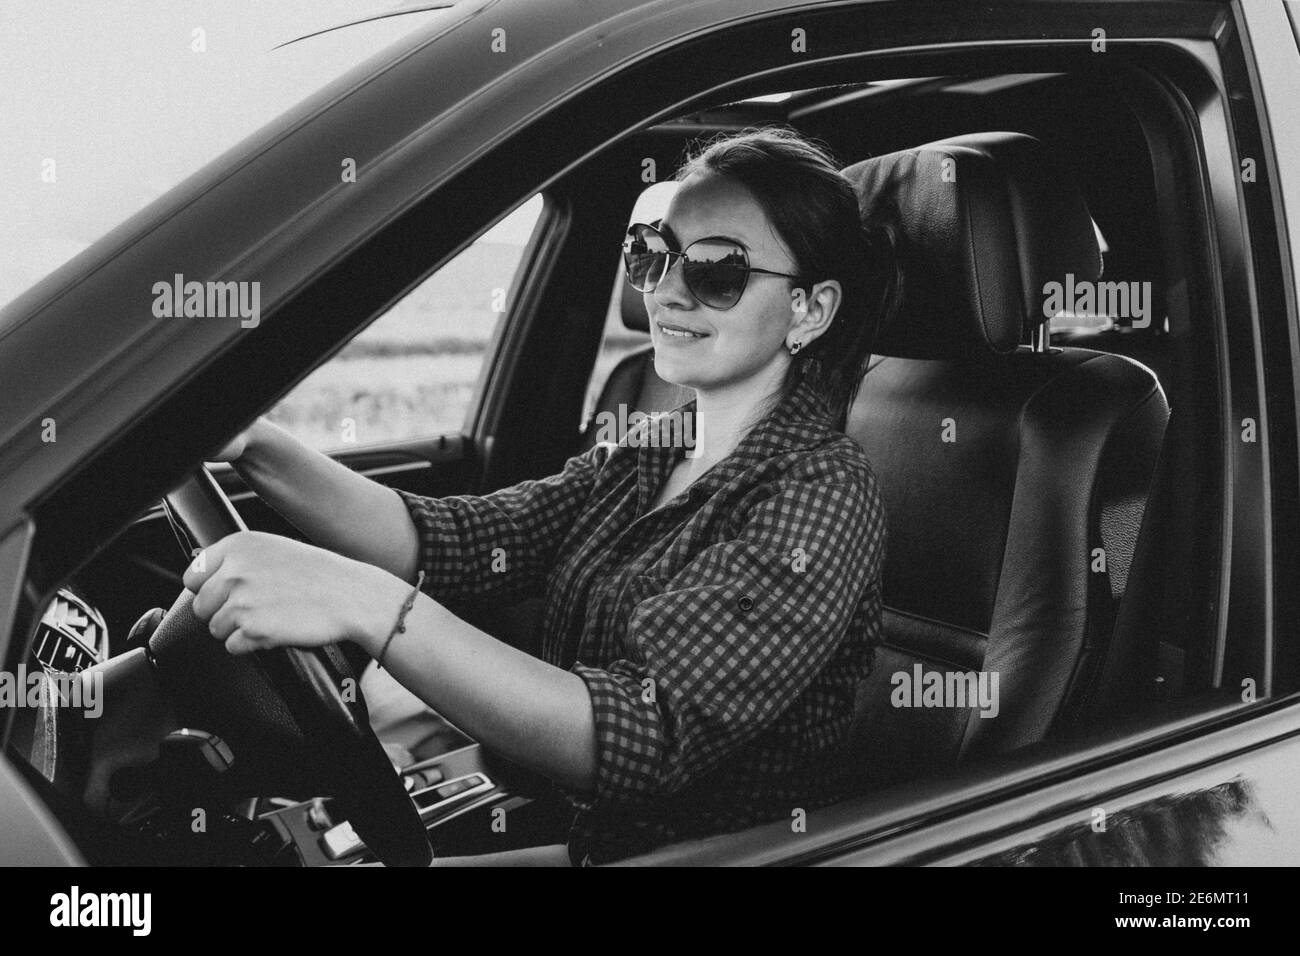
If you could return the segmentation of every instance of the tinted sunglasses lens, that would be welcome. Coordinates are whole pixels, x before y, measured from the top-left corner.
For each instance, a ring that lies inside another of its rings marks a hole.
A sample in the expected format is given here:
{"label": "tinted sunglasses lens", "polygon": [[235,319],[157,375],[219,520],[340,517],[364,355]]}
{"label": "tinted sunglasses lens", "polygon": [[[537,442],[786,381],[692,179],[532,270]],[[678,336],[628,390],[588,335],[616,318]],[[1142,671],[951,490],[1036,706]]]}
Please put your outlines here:
{"label": "tinted sunglasses lens", "polygon": [[692,293],[705,305],[713,308],[724,309],[731,307],[738,301],[746,286],[749,270],[747,258],[743,250],[734,244],[705,240],[694,244],[686,250],[685,280]]}
{"label": "tinted sunglasses lens", "polygon": [[624,264],[629,283],[640,292],[652,292],[663,275],[668,257],[666,243],[654,232],[646,227],[632,227],[626,236],[623,247]]}

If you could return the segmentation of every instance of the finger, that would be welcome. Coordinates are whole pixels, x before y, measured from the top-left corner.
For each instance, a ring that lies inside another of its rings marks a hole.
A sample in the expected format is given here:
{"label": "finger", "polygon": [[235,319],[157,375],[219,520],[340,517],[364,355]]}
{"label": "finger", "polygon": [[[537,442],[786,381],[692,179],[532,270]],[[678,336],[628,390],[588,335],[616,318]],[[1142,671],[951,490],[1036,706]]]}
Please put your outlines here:
{"label": "finger", "polygon": [[193,556],[183,576],[183,584],[189,590],[197,594],[203,585],[220,567],[224,559],[228,546],[224,543],[230,539],[227,537],[200,551]]}
{"label": "finger", "polygon": [[208,628],[213,637],[219,640],[225,641],[238,630],[242,622],[242,616],[230,601],[226,601],[208,618]]}
{"label": "finger", "polygon": [[211,575],[197,591],[191,605],[192,612],[201,620],[209,622],[228,601],[235,584],[235,577],[225,574]]}
{"label": "finger", "polygon": [[225,641],[225,647],[228,653],[235,655],[247,654],[260,649],[262,643],[248,635],[244,629],[236,629]]}

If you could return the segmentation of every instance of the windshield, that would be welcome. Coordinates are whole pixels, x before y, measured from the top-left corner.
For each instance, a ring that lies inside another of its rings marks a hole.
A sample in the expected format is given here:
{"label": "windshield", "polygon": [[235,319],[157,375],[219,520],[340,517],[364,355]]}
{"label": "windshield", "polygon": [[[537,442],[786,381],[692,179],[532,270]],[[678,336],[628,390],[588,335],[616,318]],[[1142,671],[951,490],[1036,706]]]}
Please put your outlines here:
{"label": "windshield", "polygon": [[187,0],[135,0],[130,4],[45,0],[33,4],[7,3],[0,6],[0,109],[4,129],[0,141],[0,168],[6,171],[0,215],[0,308],[153,200],[273,118],[404,35],[457,15],[446,6],[421,0]]}

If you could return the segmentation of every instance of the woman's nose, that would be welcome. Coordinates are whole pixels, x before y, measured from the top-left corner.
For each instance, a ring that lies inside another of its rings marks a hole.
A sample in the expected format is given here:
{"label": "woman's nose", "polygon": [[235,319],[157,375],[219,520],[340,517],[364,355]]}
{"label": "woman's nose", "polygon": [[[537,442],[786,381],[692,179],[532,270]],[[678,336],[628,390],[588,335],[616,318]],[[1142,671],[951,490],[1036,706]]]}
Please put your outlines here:
{"label": "woman's nose", "polygon": [[661,306],[671,306],[679,308],[688,308],[695,305],[695,300],[684,280],[684,267],[681,260],[675,257],[670,261],[666,274],[659,280],[652,295],[657,304]]}

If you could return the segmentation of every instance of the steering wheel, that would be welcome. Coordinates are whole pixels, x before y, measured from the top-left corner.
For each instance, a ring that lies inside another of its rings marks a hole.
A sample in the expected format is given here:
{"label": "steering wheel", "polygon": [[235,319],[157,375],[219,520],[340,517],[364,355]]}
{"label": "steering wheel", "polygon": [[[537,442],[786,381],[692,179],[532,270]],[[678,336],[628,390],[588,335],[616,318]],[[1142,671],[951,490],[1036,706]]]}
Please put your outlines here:
{"label": "steering wheel", "polygon": [[[331,796],[355,831],[380,861],[389,866],[428,866],[433,854],[418,812],[370,726],[359,683],[344,655],[334,645],[312,649],[278,648],[236,656],[227,653],[192,610],[193,592],[183,590],[148,641],[148,652],[166,686],[176,694],[178,708],[187,720],[226,739],[240,762],[261,769],[261,780],[278,775]],[[206,466],[202,466],[163,502],[165,508],[190,552],[247,528]]]}

